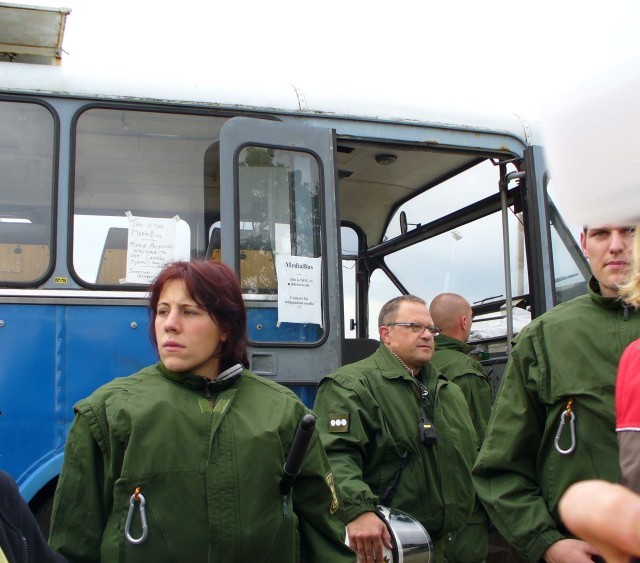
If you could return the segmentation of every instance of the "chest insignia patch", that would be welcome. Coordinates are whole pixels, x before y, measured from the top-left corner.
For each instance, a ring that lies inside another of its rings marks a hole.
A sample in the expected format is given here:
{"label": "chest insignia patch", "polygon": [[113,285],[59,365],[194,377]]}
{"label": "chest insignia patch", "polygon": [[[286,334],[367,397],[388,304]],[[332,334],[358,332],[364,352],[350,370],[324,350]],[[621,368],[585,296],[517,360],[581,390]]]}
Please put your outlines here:
{"label": "chest insignia patch", "polygon": [[345,433],[349,432],[350,424],[350,413],[330,413],[328,417],[328,431],[331,433]]}
{"label": "chest insignia patch", "polygon": [[211,404],[207,399],[201,397],[199,398],[198,399],[198,403],[202,414],[209,414],[213,411]]}
{"label": "chest insignia patch", "polygon": [[216,413],[223,414],[227,408],[229,404],[229,400],[227,399],[220,399],[216,404],[214,409],[214,413]]}

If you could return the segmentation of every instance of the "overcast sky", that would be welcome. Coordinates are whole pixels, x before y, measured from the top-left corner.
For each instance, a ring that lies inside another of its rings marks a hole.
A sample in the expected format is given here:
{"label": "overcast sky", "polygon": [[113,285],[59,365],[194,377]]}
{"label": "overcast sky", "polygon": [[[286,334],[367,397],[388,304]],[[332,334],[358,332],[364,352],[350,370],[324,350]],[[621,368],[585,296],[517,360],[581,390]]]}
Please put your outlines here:
{"label": "overcast sky", "polygon": [[294,0],[235,0],[159,2],[155,0],[19,0],[15,3],[72,8],[65,32],[63,65],[93,69],[113,67],[126,74],[165,68],[171,80],[171,71],[221,73],[241,81],[248,76],[295,84],[300,90],[322,88],[339,96],[366,92],[403,104],[448,102],[474,109],[496,109],[537,114],[551,95],[586,79],[601,70],[640,53],[640,3],[635,0],[616,0],[606,3],[589,0],[446,0],[396,0],[392,2],[373,0],[324,0],[317,2]]}

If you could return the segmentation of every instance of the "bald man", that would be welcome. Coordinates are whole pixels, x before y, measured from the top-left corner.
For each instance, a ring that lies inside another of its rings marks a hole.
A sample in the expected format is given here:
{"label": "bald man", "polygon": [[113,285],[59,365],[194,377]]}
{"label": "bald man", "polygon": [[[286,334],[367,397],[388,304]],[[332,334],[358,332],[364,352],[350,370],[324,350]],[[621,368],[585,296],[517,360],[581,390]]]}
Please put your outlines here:
{"label": "bald man", "polygon": [[[435,350],[431,363],[433,367],[459,386],[463,391],[477,435],[479,449],[484,438],[492,406],[492,393],[488,377],[480,363],[468,355],[472,348],[467,344],[472,324],[472,309],[470,303],[462,296],[452,293],[444,293],[435,297],[431,302],[430,311],[434,324],[440,329],[440,334],[435,337]],[[445,546],[445,551],[448,562],[463,563],[479,563],[486,559],[488,547],[488,516],[477,499],[476,505],[470,520],[466,526],[450,534]]]}
{"label": "bald man", "polygon": [[462,296],[452,293],[443,293],[433,299],[430,306],[430,311],[434,324],[440,328],[440,334],[435,337],[436,347],[432,361],[432,365],[461,388],[466,398],[478,438],[478,447],[481,446],[491,412],[492,394],[488,377],[480,363],[468,355],[472,348],[467,344],[472,324],[472,309],[470,303]]}

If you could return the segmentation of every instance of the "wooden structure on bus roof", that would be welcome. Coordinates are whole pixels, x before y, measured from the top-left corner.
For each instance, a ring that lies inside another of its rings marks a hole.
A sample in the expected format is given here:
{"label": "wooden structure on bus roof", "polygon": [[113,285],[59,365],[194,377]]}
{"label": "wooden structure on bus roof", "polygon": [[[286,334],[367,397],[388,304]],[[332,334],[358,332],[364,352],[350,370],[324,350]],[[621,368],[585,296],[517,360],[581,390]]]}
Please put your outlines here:
{"label": "wooden structure on bus roof", "polygon": [[67,8],[43,7],[4,3],[0,1],[0,60],[12,62],[57,65],[61,63],[63,36],[67,15],[72,11]]}

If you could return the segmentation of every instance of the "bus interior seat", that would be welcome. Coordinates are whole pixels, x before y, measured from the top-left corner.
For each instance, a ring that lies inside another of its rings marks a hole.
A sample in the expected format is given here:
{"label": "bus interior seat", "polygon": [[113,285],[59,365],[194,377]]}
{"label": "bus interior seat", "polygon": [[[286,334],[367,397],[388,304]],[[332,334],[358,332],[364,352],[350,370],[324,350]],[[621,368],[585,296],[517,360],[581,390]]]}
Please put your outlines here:
{"label": "bus interior seat", "polygon": [[[241,233],[240,247],[240,282],[243,293],[258,294],[272,294],[277,292],[277,279],[271,241],[258,236],[246,236]],[[214,260],[221,261],[221,240],[219,227],[212,230],[208,254]]]}
{"label": "bus interior seat", "polygon": [[271,294],[277,292],[277,280],[273,253],[269,250],[264,250],[242,249],[240,253],[240,271],[241,285],[243,292],[256,294]]}
{"label": "bus interior seat", "polygon": [[0,222],[0,280],[7,282],[27,282],[36,280],[42,277],[50,265],[50,245],[51,231],[49,227],[41,224],[9,222]]}
{"label": "bus interior seat", "polygon": [[119,285],[121,279],[126,278],[127,243],[128,245],[128,229],[120,227],[111,227],[107,234],[100,262],[99,270],[96,283],[107,285]]}
{"label": "bus interior seat", "polygon": [[342,364],[345,365],[359,361],[373,354],[378,348],[380,344],[379,340],[368,338],[361,338],[357,339],[349,338],[344,340],[344,351]]}
{"label": "bus interior seat", "polygon": [[208,252],[208,256],[215,261],[221,261],[221,233],[220,228],[213,228],[211,232],[211,238],[209,242]]}

